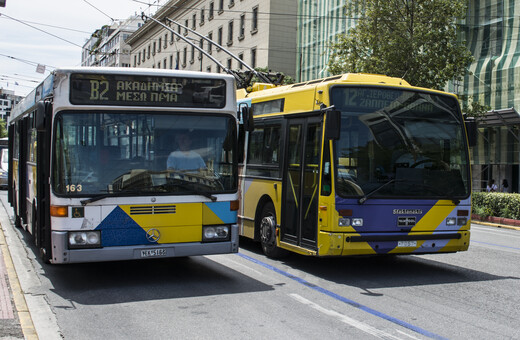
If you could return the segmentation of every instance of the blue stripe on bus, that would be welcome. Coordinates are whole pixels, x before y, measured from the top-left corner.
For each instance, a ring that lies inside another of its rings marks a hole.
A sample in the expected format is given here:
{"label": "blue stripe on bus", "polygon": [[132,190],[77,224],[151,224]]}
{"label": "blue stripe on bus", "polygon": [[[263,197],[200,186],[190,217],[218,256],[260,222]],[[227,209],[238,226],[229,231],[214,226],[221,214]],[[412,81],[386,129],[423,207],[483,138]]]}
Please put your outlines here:
{"label": "blue stripe on bus", "polygon": [[213,213],[222,220],[222,223],[228,223],[226,224],[236,223],[237,219],[237,211],[230,211],[230,202],[224,202],[218,202],[204,203]]}
{"label": "blue stripe on bus", "polygon": [[146,234],[142,227],[137,224],[132,218],[119,207],[116,207],[100,224],[95,230],[102,230],[102,246],[106,247],[111,246],[124,246],[129,245],[152,244],[157,242],[151,242],[147,239]]}
{"label": "blue stripe on bus", "polygon": [[297,282],[307,287],[324,294],[337,300],[364,311],[370,314],[388,321],[433,339],[448,339],[446,338],[413,325],[407,322],[370,308],[359,303],[339,295],[309,282],[305,280],[287,272],[270,265],[261,261],[238,252],[239,256],[254,263],[262,266]]}

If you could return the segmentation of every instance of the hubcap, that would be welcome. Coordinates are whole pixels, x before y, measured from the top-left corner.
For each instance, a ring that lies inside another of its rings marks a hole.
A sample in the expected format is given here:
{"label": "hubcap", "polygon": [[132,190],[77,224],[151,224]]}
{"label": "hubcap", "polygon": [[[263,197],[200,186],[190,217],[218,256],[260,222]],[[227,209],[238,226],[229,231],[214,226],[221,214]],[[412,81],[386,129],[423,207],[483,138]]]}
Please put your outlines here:
{"label": "hubcap", "polygon": [[273,242],[274,239],[275,221],[273,216],[265,216],[262,220],[260,225],[261,241],[264,243],[269,243]]}

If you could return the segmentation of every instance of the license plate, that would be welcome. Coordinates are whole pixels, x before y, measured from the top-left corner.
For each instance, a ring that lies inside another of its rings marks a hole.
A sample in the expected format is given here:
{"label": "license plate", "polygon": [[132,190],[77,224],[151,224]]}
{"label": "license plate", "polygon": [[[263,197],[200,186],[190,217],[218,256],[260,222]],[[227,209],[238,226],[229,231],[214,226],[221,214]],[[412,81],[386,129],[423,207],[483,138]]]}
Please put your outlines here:
{"label": "license plate", "polygon": [[166,256],[167,254],[167,253],[166,249],[162,248],[157,248],[159,249],[153,249],[141,250],[141,258],[156,257]]}
{"label": "license plate", "polygon": [[398,241],[398,247],[416,247],[417,245],[417,241]]}

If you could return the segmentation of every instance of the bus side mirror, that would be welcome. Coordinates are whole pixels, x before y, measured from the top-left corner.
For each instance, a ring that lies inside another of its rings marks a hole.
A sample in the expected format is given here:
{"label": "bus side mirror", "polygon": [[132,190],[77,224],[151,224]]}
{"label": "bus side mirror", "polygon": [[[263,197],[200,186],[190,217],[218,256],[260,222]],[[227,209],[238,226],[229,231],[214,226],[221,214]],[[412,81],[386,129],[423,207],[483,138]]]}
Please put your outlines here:
{"label": "bus side mirror", "polygon": [[37,131],[44,131],[46,124],[45,126],[48,105],[46,105],[43,101],[39,101],[37,104],[36,114],[35,119],[35,127]]}
{"label": "bus side mirror", "polygon": [[464,122],[465,123],[466,131],[468,139],[468,147],[472,147],[476,146],[477,142],[477,123],[474,117],[467,117]]}
{"label": "bus side mirror", "polygon": [[241,115],[242,121],[245,131],[250,132],[254,131],[253,109],[245,104],[241,105],[239,110]]}
{"label": "bus side mirror", "polygon": [[337,109],[332,109],[326,113],[325,122],[325,140],[337,140],[340,138],[341,124],[341,112],[336,110]]}

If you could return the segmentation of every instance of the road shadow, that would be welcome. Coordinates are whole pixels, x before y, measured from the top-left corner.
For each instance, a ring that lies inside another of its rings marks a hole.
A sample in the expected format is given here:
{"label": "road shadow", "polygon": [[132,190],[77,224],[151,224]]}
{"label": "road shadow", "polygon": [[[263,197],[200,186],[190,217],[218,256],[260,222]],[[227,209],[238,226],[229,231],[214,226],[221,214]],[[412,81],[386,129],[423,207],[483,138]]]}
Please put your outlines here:
{"label": "road shadow", "polygon": [[[286,266],[329,281],[344,285],[357,287],[366,291],[383,288],[420,286],[425,285],[437,285],[457,283],[479,282],[503,280],[519,280],[519,277],[493,275],[489,273],[441,262],[441,258],[448,256],[461,256],[469,253],[456,253],[452,254],[416,255],[396,255],[317,258],[295,254],[291,254],[279,260],[272,260],[265,257],[259,259],[279,268]],[[259,243],[241,239],[240,247],[256,254],[263,256]],[[434,257],[440,260],[432,259]]]}
{"label": "road shadow", "polygon": [[94,263],[58,265],[42,264],[43,276],[47,277],[52,285],[51,291],[65,299],[76,303],[88,305],[100,305],[140,301],[197,297],[218,295],[247,293],[274,290],[271,286],[262,283],[238,272],[207,257],[197,256],[195,257]]}

